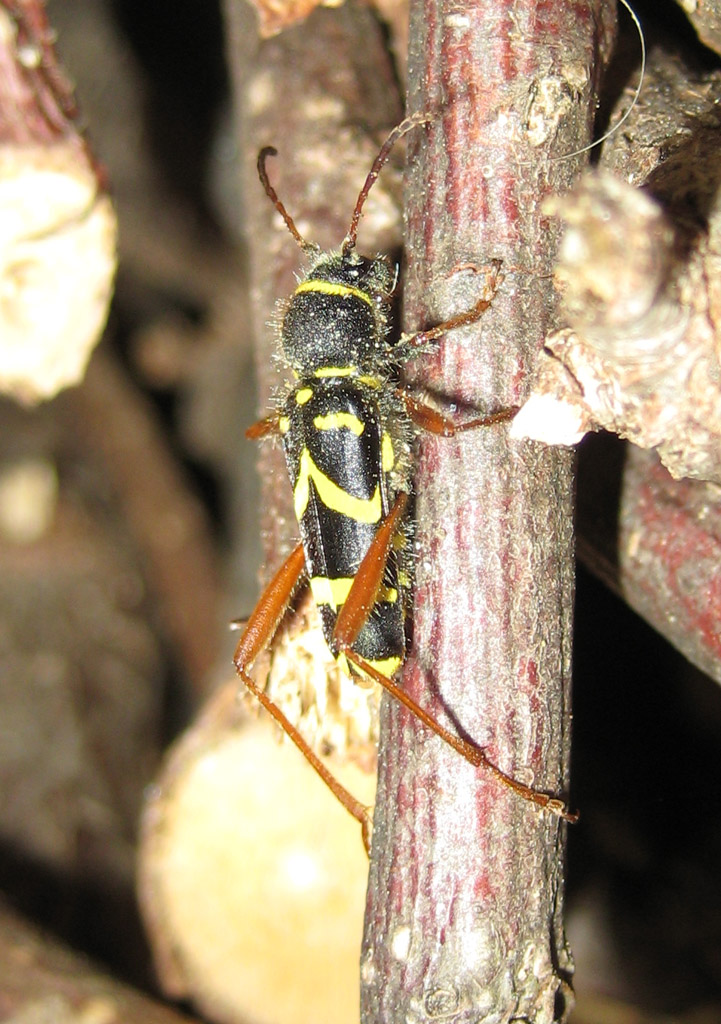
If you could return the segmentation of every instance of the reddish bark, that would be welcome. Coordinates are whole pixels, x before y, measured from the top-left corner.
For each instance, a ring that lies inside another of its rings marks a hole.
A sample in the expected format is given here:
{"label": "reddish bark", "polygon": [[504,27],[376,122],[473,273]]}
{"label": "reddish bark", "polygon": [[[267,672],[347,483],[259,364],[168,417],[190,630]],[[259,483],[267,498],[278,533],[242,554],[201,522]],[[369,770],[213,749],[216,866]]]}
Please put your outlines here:
{"label": "reddish bark", "polygon": [[[54,45],[56,36],[48,22],[44,5],[36,0],[1,0],[0,16],[5,24],[3,44],[0,48],[0,138],[5,144],[24,145],[32,144],[47,145],[52,142],[74,140],[81,146],[85,145],[77,123],[78,111],[71,85],[58,61]],[[86,150],[86,158],[91,161],[90,152]]]}
{"label": "reddish bark", "polygon": [[[607,7],[599,4],[478,3],[464,8],[418,0],[411,16],[410,106],[434,115],[427,139],[413,139],[408,181],[406,306],[408,330],[441,320],[470,306],[483,286],[489,259],[502,256],[507,276],[481,325],[446,336],[437,355],[418,360],[418,379],[438,393],[488,411],[519,404],[528,390],[527,377],[551,320],[554,302],[548,271],[554,255],[554,237],[539,208],[544,195],[568,185],[581,161],[553,161],[588,142],[599,69],[610,39],[602,26]],[[442,1013],[447,1020],[561,1020],[568,1014],[571,964],[562,929],[563,835],[557,820],[537,812],[425,734],[397,705],[385,707],[362,976],[364,1021],[424,1020]],[[572,585],[571,454],[508,440],[504,426],[451,439],[423,438],[417,470],[417,557],[412,649],[402,683],[417,701],[480,744],[503,770],[552,792],[564,792],[567,780]]]}
{"label": "reddish bark", "polygon": [[692,663],[721,684],[721,597],[718,568],[721,552],[721,515],[718,504],[718,487],[701,481],[672,479],[655,454],[630,445],[610,444],[607,438],[590,438],[581,462],[582,469],[579,487],[579,558]]}

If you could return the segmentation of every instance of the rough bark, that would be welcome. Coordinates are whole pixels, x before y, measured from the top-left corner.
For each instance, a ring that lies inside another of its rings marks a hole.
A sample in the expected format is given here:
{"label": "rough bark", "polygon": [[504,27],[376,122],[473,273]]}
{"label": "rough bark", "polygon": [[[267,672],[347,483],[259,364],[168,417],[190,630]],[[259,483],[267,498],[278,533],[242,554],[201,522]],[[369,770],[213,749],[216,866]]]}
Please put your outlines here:
{"label": "rough bark", "polygon": [[588,174],[572,195],[556,198],[549,207],[564,220],[565,230],[556,276],[563,290],[563,330],[550,334],[540,360],[533,395],[514,422],[514,433],[552,443],[575,444],[587,430],[607,429],[645,448],[655,448],[672,475],[720,482],[719,440],[721,435],[719,252],[721,217],[718,188],[721,75],[716,68],[698,70],[693,54],[667,52],[660,48],[651,51],[639,100],[618,132],[608,138],[601,161],[606,173]]}
{"label": "rough bark", "polygon": [[691,3],[678,0],[680,6],[684,13],[690,20],[697,32],[701,42],[718,53],[721,52],[721,4],[716,0],[706,0],[702,3]]}
{"label": "rough bark", "polygon": [[[674,483],[653,454],[611,447],[603,438],[589,439],[579,487],[579,554],[586,565],[697,666],[718,681],[721,677],[717,631],[707,615],[715,607],[713,578],[700,576],[695,598],[679,570],[678,551],[691,555],[691,564],[707,565],[718,545],[718,524],[715,512],[719,470],[719,237],[721,209],[718,199],[720,73],[698,63],[698,54],[666,42],[650,50],[641,98],[622,128],[605,143],[600,165],[615,176],[595,177],[585,185],[589,202],[574,214],[575,250],[586,254],[572,272],[569,320],[578,331],[561,331],[549,339],[553,354],[543,353],[535,394],[513,426],[519,425],[540,393],[560,395],[577,410],[595,409],[590,419],[658,452],[673,475],[701,478]],[[607,204],[609,187],[622,200],[623,210],[611,199],[602,225],[593,210],[599,196]],[[530,414],[547,434],[555,429],[549,406]],[[637,80],[632,79],[618,105],[619,114],[627,108]]]}
{"label": "rough bark", "polygon": [[[553,292],[547,273],[554,257],[554,236],[540,209],[546,194],[568,186],[581,161],[556,160],[588,143],[601,61],[606,54],[613,10],[602,4],[477,3],[462,10],[443,2],[416,2],[411,13],[410,108],[433,114],[427,140],[415,140],[407,190],[406,329],[436,322],[469,307],[485,281],[483,269],[494,256],[503,258],[507,276],[481,326],[447,335],[437,357],[425,356],[416,378],[441,395],[490,411],[520,404],[526,396],[529,371],[553,316]],[[426,734],[392,703],[384,708],[372,861],[362,967],[363,1021],[426,1020],[441,1015],[452,1021],[566,1020],[572,964],[563,935],[563,830],[556,819],[540,814]],[[425,437],[418,448],[416,561],[412,647],[402,684],[439,718],[475,739],[504,770],[548,791],[565,792],[567,778],[572,572],[572,458],[568,452],[508,440],[505,428],[499,426],[450,441]]]}

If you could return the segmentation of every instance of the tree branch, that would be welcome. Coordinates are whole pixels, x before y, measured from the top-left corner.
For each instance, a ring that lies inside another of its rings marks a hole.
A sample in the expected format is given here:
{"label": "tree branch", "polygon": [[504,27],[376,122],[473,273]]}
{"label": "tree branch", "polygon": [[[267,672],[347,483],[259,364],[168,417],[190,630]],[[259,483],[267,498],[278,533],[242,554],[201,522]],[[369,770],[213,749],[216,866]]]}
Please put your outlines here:
{"label": "tree branch", "polygon": [[654,453],[618,442],[606,435],[589,439],[580,458],[578,525],[578,555],[585,565],[699,669],[721,684],[721,598],[718,569],[721,552],[721,513],[719,509],[717,485],[695,480],[673,480]]}
{"label": "tree branch", "polygon": [[[489,259],[502,256],[507,276],[482,324],[447,336],[437,356],[420,360],[417,379],[435,392],[488,411],[520,404],[527,393],[528,375],[553,313],[551,270],[555,238],[540,210],[543,196],[568,185],[580,161],[551,162],[588,142],[601,61],[608,53],[614,8],[604,4],[478,3],[461,11],[444,0],[416,0],[411,15],[410,107],[433,114],[427,142],[416,141],[408,174],[406,307],[407,329],[434,323],[471,306],[483,284]],[[572,964],[561,927],[563,832],[557,820],[537,812],[425,734],[398,706],[383,708],[378,795],[362,967],[363,1021],[420,1020],[443,1013],[445,1020],[562,1020],[569,1013]],[[417,467],[417,558],[412,648],[402,685],[424,706],[480,744],[503,770],[557,794],[567,787],[571,615],[573,590],[572,459],[568,452],[509,442],[505,428],[496,427],[452,439],[423,438]]]}

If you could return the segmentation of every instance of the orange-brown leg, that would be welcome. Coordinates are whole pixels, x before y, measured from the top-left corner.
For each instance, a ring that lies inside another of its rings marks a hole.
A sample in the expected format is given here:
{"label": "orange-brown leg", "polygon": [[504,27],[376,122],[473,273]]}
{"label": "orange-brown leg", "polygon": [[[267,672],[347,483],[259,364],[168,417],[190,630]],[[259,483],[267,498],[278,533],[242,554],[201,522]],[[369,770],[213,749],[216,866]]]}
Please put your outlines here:
{"label": "orange-brown leg", "polygon": [[399,686],[372,666],[352,648],[375,603],[393,540],[407,501],[407,495],[400,493],[390,512],[379,528],[360,566],[346,600],[339,612],[333,635],[335,649],[334,653],[344,654],[349,662],[380,685],[412,712],[423,724],[447,743],[471,764],[489,772],[493,777],[525,799],[571,822],[576,822],[578,815],[568,811],[564,803],[560,800],[517,781],[493,764],[480,748],[451,733],[427,713]]}
{"label": "orange-brown leg", "polygon": [[487,426],[512,419],[519,410],[514,407],[481,417],[459,422],[435,409],[413,395],[406,388],[397,388],[396,393],[404,403],[408,416],[416,426],[430,433],[446,437],[452,437],[459,433],[479,427]]}
{"label": "orange-brown leg", "polygon": [[391,679],[382,674],[359,655],[350,649],[343,647],[342,651],[350,662],[378,683],[406,707],[425,725],[455,750],[471,764],[488,772],[505,786],[511,789],[523,798],[572,823],[578,821],[578,814],[567,810],[566,805],[560,800],[526,785],[506,774],[487,758],[482,749],[464,740],[450,732],[428,714],[401,688]]}
{"label": "orange-brown leg", "polygon": [[332,650],[334,654],[344,651],[354,643],[368,618],[378,595],[394,537],[398,531],[408,498],[407,494],[400,492],[396,498],[394,504],[389,513],[381,523],[360,565],[346,599],[339,611],[334,628],[333,639],[337,649]]}
{"label": "orange-brown leg", "polygon": [[409,335],[403,334],[398,343],[398,350],[407,353],[426,347],[428,343],[436,340],[453,329],[475,323],[491,305],[502,279],[500,260],[493,260],[491,264],[488,287],[490,294],[480,300],[469,310],[437,325],[432,328]]}
{"label": "orange-brown leg", "polygon": [[260,653],[269,645],[282,618],[286,611],[291,597],[304,571],[305,559],[302,545],[298,545],[272,579],[261,596],[238,643],[233,660],[237,671],[246,686],[294,743],[347,811],[361,824],[363,841],[368,852],[370,847],[371,820],[368,809],[340,784],[312,750],[295,727],[250,676],[247,671]]}
{"label": "orange-brown leg", "polygon": [[[408,416],[416,426],[436,435],[451,437],[468,430],[490,425],[512,419],[519,409],[511,408],[487,415],[460,422],[438,411],[423,401],[415,397],[408,389],[401,387],[396,389],[396,393],[404,403]],[[406,355],[410,355],[414,349],[422,348],[453,329],[476,322],[490,306],[502,279],[500,272],[501,261],[497,260],[492,263],[489,283],[490,295],[482,299],[468,311],[425,331],[408,336],[404,335],[399,344]]]}
{"label": "orange-brown leg", "polygon": [[279,433],[279,417],[276,415],[265,418],[256,422],[246,429],[245,433],[246,439],[255,440],[268,436]]}

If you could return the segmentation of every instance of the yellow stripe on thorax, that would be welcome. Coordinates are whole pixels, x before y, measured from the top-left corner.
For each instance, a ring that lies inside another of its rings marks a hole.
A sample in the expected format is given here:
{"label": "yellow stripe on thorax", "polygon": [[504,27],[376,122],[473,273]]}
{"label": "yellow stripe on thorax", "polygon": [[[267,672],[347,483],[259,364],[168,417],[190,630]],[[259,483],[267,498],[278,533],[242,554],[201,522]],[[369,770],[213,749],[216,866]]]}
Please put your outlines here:
{"label": "yellow stripe on thorax", "polygon": [[350,366],[338,367],[331,366],[327,367],[320,367],[313,371],[313,375],[318,378],[335,377],[346,377],[355,375],[357,372],[357,367],[351,364]]}
{"label": "yellow stripe on thorax", "polygon": [[325,415],[318,415],[314,417],[313,426],[320,430],[331,430],[345,428],[349,429],[355,436],[360,436],[363,432],[365,428],[365,424],[356,416],[350,413],[344,412],[338,412]]}
{"label": "yellow stripe on thorax", "polygon": [[295,295],[310,292],[314,292],[331,295],[342,296],[353,296],[363,301],[372,307],[374,304],[370,294],[352,286],[315,279],[310,279],[301,282],[295,290]]}
{"label": "yellow stripe on thorax", "polygon": [[346,492],[326,475],[314,462],[308,449],[304,448],[301,453],[298,477],[294,487],[294,506],[296,517],[300,520],[305,512],[309,501],[309,485],[312,478],[320,499],[326,507],[355,520],[366,523],[375,523],[381,520],[381,497],[379,484],[370,498],[358,498]]}
{"label": "yellow stripe on thorax", "polygon": [[383,385],[383,381],[377,377],[364,374],[359,374],[359,368],[355,365],[349,365],[345,366],[333,366],[319,367],[313,371],[313,376],[318,378],[339,377],[356,377],[357,381],[373,389],[380,389]]}

